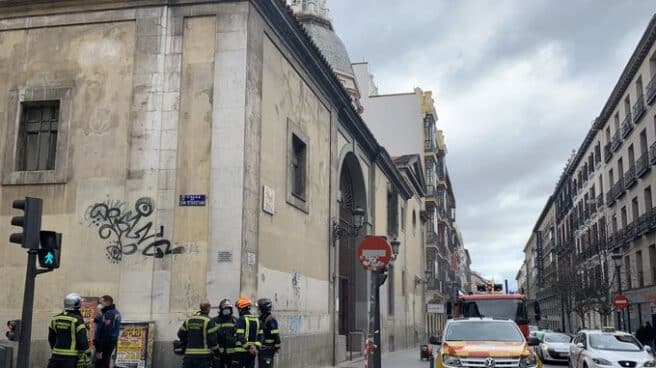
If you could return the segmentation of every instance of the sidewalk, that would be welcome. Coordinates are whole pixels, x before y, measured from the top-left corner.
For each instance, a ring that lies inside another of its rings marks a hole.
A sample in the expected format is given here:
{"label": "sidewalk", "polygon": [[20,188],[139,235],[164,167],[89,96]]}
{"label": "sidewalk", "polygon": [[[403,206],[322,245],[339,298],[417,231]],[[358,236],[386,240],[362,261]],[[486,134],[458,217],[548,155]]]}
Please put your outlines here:
{"label": "sidewalk", "polygon": [[[425,368],[429,367],[429,363],[425,360],[421,361],[419,359],[419,347],[416,348],[388,353],[384,353],[382,356],[382,367],[387,368],[401,367],[406,368]],[[362,358],[351,361],[343,362],[336,367],[338,368],[364,368],[364,360]]]}

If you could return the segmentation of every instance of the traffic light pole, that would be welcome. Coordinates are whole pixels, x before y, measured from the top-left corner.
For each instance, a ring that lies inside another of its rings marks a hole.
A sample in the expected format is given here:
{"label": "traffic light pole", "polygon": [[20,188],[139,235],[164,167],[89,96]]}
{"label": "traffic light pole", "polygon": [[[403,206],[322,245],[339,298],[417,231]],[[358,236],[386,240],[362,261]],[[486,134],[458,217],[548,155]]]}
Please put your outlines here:
{"label": "traffic light pole", "polygon": [[17,368],[29,368],[29,360],[30,352],[33,309],[35,285],[35,279],[38,274],[49,272],[53,270],[37,270],[36,263],[38,250],[30,249],[28,252],[28,258],[25,283],[24,296],[22,309],[20,338],[19,342],[17,358]]}
{"label": "traffic light pole", "polygon": [[31,335],[31,330],[33,311],[34,292],[35,286],[36,268],[37,250],[30,249],[28,252],[28,258],[24,294],[23,304],[22,308],[21,327],[17,360],[17,368],[29,368],[29,362]]}

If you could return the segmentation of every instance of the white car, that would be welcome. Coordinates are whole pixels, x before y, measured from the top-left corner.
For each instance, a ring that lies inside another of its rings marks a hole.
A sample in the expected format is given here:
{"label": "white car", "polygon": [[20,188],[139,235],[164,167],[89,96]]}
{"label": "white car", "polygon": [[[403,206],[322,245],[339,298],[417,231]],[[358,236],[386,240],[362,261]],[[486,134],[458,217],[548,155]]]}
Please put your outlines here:
{"label": "white car", "polygon": [[608,368],[612,367],[629,368],[645,368],[656,367],[656,363],[649,347],[645,347],[634,337],[630,334],[610,329],[605,329],[601,330],[583,330],[578,333],[570,345],[570,351],[569,368]]}
{"label": "white car", "polygon": [[536,350],[542,362],[566,362],[569,357],[569,349],[571,340],[571,337],[565,334],[561,333],[548,332],[543,335],[539,346]]}

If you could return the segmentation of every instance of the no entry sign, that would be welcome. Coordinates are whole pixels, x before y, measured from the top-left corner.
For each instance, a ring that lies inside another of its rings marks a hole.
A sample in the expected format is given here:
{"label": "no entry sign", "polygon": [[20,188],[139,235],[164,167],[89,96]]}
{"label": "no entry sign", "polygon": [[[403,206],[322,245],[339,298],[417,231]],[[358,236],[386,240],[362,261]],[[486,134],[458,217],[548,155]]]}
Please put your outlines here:
{"label": "no entry sign", "polygon": [[384,269],[390,262],[392,254],[392,250],[390,245],[384,237],[376,236],[367,236],[363,242],[359,244],[358,253],[358,257],[360,262],[365,269],[373,271],[379,271]]}
{"label": "no entry sign", "polygon": [[629,302],[628,298],[624,295],[622,294],[618,294],[613,297],[613,303],[615,307],[621,310],[625,309],[629,306]]}

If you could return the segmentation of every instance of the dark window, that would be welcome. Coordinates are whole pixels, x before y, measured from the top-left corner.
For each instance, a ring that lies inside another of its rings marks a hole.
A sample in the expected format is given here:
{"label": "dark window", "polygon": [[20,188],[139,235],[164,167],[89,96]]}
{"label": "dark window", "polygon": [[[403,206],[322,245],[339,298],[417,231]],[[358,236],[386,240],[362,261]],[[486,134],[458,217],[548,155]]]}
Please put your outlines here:
{"label": "dark window", "polygon": [[656,245],[651,244],[649,248],[649,263],[651,266],[651,277],[652,285],[656,284]]}
{"label": "dark window", "polygon": [[386,281],[388,285],[388,314],[390,315],[394,315],[395,305],[394,300],[395,302],[394,287],[394,268],[391,264],[388,267],[388,278]]}
{"label": "dark window", "polygon": [[636,222],[639,216],[639,209],[638,198],[636,197],[634,197],[632,201],[632,221],[635,222]]}
{"label": "dark window", "polygon": [[398,194],[394,191],[388,191],[387,211],[387,215],[388,235],[392,237],[398,237],[399,217],[398,211],[399,213]]}
{"label": "dark window", "polygon": [[652,210],[652,206],[653,206],[652,202],[652,198],[651,187],[647,187],[644,191],[644,199],[645,213],[647,213]]}
{"label": "dark window", "polygon": [[625,206],[621,208],[621,222],[622,228],[624,228],[626,227],[628,223],[628,219],[626,206]]}
{"label": "dark window", "polygon": [[630,260],[630,256],[628,255],[624,257],[625,269],[625,279],[624,281],[627,288],[627,289],[631,289],[632,285],[631,279],[632,277],[631,267]]}
{"label": "dark window", "polygon": [[405,231],[406,227],[406,210],[404,206],[401,206],[401,215],[400,213],[401,221],[401,227],[402,231]]}
{"label": "dark window", "polygon": [[644,280],[643,264],[642,253],[641,251],[637,251],[636,254],[636,261],[637,279],[638,283],[637,287],[642,287],[645,285]]}
{"label": "dark window", "polygon": [[294,135],[292,137],[292,148],[293,152],[291,160],[292,170],[292,194],[301,199],[305,200],[306,196],[306,186],[307,164],[307,146],[298,136]]}
{"label": "dark window", "polygon": [[406,291],[407,274],[406,270],[403,270],[402,273],[402,296],[406,296],[406,295],[407,289]]}
{"label": "dark window", "polygon": [[56,161],[57,134],[59,115],[59,101],[44,101],[42,102],[31,102],[21,104],[22,112],[18,135],[16,162],[16,171],[29,171],[54,170]]}
{"label": "dark window", "polygon": [[628,148],[628,163],[629,167],[633,167],[635,164],[635,157],[633,144],[631,144]]}
{"label": "dark window", "polygon": [[646,133],[646,129],[642,129],[644,130],[640,133],[640,150],[641,154],[643,154],[647,153],[648,149],[647,138]]}

